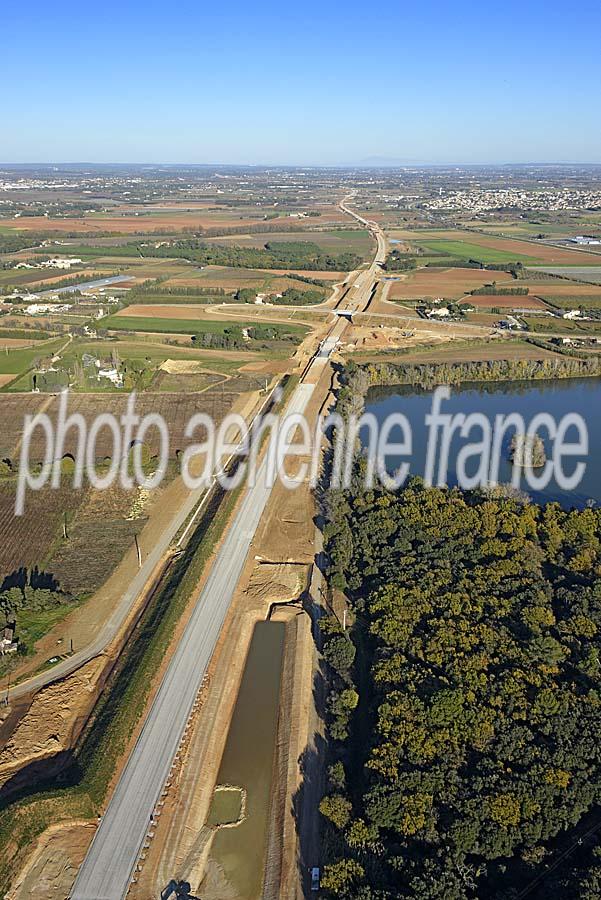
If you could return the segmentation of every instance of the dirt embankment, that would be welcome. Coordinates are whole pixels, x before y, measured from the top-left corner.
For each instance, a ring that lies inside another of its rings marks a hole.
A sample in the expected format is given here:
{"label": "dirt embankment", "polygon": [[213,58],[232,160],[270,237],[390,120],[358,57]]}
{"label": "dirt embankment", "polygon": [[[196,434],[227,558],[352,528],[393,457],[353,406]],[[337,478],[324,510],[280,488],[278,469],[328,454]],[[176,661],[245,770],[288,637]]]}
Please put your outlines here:
{"label": "dirt embankment", "polygon": [[[73,746],[95,703],[106,677],[108,667],[106,657],[100,657],[91,661],[69,677],[38,692],[35,696],[28,710],[22,717],[0,753],[0,788],[15,790],[32,778],[32,766],[41,769],[41,763],[54,758],[60,766],[61,754]],[[49,767],[45,770],[50,774]]]}
{"label": "dirt embankment", "polygon": [[47,900],[67,897],[74,881],[77,871],[83,860],[90,841],[93,825],[84,821],[76,821],[49,828],[39,839],[28,863],[21,871],[5,900]]}

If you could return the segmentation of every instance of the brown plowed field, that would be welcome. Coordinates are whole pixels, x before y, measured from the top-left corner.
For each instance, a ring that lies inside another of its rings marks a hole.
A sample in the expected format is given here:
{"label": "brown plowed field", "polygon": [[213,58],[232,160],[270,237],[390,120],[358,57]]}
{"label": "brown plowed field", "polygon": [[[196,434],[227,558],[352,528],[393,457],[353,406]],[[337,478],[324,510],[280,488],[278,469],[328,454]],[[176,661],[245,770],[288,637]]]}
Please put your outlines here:
{"label": "brown plowed field", "polygon": [[199,305],[189,304],[183,305],[133,304],[117,312],[115,316],[159,318],[182,319],[199,319],[216,318],[216,315],[208,313],[207,309],[207,305]]}
{"label": "brown plowed field", "polygon": [[449,268],[445,269],[423,268],[407,276],[404,280],[388,282],[390,286],[388,296],[388,300],[403,299],[413,299],[425,297],[442,297],[452,299],[458,299],[470,291],[489,283],[494,279],[498,282],[503,281],[511,281],[511,274],[502,272],[491,272],[478,269]]}
{"label": "brown plowed field", "polygon": [[[136,397],[135,411],[142,417],[149,413],[158,413],[163,416],[168,426],[170,441],[169,454],[172,459],[178,450],[189,444],[190,440],[184,436],[185,427],[193,414],[198,411],[208,412],[219,422],[239,395],[239,390],[231,390],[236,386],[229,383],[227,387],[214,393],[208,392],[201,395],[182,393],[163,393],[145,392]],[[43,403],[52,423],[57,421],[59,396],[23,394],[0,394],[0,458],[14,459],[16,447],[21,438],[25,414],[39,409]],[[128,394],[71,394],[68,399],[68,414],[81,412],[89,427],[100,413],[109,412],[119,418],[125,413],[128,400]],[[112,456],[113,450],[113,435],[109,428],[101,428],[96,443],[96,459]],[[30,459],[38,461],[44,458],[45,447],[45,433],[38,427],[33,433],[30,445]],[[152,455],[157,454],[161,448],[157,428],[151,428],[146,432],[145,441]],[[78,434],[76,429],[71,428],[66,433],[63,453],[76,454]]]}
{"label": "brown plowed field", "polygon": [[[79,218],[20,217],[19,219],[0,219],[0,226],[21,231],[59,231],[73,233],[84,233],[111,232],[127,234],[171,232],[186,229],[202,229],[239,227],[246,224],[253,225],[260,223],[260,218],[242,218],[231,213],[210,214],[201,210],[197,213],[183,212],[174,209],[172,213],[165,211],[154,215],[94,216]],[[282,217],[281,221],[289,223],[288,217]],[[271,224],[278,223],[276,218]]]}

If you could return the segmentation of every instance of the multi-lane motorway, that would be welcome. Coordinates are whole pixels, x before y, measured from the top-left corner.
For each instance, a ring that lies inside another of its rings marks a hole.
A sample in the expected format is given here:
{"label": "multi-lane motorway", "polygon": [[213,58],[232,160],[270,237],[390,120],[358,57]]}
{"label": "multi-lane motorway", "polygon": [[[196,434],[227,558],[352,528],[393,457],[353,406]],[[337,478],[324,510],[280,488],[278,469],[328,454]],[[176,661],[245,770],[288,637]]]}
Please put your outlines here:
{"label": "multi-lane motorway", "polygon": [[[125,767],[79,872],[71,893],[72,900],[121,900],[127,892],[139,854],[152,821],[152,816],[167,778],[201,684],[215,647],[259,522],[267,504],[271,491],[266,460],[259,469],[255,483],[248,487],[218,552],[206,582],[198,597],[191,618],[175,651],[137,741]],[[320,372],[328,363],[329,354],[349,322],[339,318],[332,327],[327,339],[327,352],[316,355],[288,404],[285,414],[304,413],[316,388]],[[353,309],[362,309],[369,302],[378,265],[383,260],[384,240],[376,226],[343,207],[350,214],[368,226],[378,241],[378,251],[372,265],[356,274],[353,290]]]}

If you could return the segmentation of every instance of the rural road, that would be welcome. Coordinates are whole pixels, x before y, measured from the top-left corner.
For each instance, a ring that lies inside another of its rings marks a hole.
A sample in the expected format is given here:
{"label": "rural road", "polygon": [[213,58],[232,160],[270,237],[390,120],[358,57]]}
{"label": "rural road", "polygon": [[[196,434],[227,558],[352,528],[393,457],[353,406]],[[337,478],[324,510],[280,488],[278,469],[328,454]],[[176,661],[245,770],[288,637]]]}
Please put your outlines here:
{"label": "rural road", "polygon": [[[71,891],[71,900],[121,900],[127,892],[135,866],[152,821],[152,816],[168,776],[206,670],[210,661],[256,531],[272,490],[267,477],[267,461],[259,467],[255,484],[247,488],[237,512],[217,553],[207,580],[198,597],[193,612],[161,683],[138,739],[126,764]],[[329,354],[349,322],[338,319],[305,373],[304,379],[293,393],[285,414],[303,413],[313,394],[323,368],[329,364]],[[371,266],[357,275],[361,288],[355,291],[357,308],[369,302],[383,244],[378,239],[378,252]]]}

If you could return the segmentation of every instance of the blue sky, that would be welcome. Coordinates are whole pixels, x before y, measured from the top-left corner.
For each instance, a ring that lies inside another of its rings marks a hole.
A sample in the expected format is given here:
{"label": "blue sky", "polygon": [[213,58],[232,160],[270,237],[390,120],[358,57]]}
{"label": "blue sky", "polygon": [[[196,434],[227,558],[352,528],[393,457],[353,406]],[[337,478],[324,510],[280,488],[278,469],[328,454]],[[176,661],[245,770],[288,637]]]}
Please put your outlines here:
{"label": "blue sky", "polygon": [[282,4],[162,2],[33,3],[6,4],[2,15],[4,38],[0,66],[3,87],[0,120],[0,160],[6,162],[50,161],[293,164],[353,164],[375,157],[411,162],[601,162],[600,70],[598,46],[601,22],[600,4],[587,1],[574,5],[550,2],[460,3],[314,3]]}

